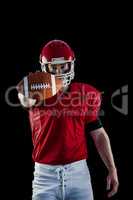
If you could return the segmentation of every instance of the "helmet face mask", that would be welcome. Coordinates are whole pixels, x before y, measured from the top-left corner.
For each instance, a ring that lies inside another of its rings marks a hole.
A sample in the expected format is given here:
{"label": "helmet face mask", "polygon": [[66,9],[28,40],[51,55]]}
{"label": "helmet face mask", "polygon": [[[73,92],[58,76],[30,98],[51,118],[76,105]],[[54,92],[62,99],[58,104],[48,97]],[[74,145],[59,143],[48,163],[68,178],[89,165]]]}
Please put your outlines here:
{"label": "helmet face mask", "polygon": [[58,78],[62,79],[63,81],[63,86],[65,87],[69,85],[74,77],[74,64],[75,58],[74,54],[72,50],[68,45],[68,44],[63,41],[59,40],[53,40],[49,42],[44,46],[40,55],[40,62],[42,71],[53,74]]}

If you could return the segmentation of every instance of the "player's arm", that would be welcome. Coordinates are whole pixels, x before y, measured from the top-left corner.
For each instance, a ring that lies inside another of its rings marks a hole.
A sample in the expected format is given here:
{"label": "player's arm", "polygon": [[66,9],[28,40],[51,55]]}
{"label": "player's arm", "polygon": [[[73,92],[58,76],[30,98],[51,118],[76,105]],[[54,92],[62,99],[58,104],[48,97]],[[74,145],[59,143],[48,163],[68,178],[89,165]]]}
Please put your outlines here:
{"label": "player's arm", "polygon": [[93,140],[97,150],[100,156],[108,170],[107,183],[107,190],[111,190],[108,195],[108,197],[110,197],[114,195],[117,192],[119,183],[117,174],[117,170],[114,161],[113,154],[111,149],[110,140],[104,128],[102,127],[95,130],[90,131],[90,134]]}

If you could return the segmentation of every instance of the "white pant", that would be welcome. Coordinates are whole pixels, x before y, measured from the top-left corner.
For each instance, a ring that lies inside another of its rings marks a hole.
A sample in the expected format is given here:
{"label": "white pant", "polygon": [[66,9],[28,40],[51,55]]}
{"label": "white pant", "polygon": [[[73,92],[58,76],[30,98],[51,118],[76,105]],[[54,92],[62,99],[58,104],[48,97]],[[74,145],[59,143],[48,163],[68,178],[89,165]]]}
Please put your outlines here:
{"label": "white pant", "polygon": [[32,200],[84,200],[93,200],[93,193],[91,184],[91,180],[89,170],[85,159],[80,161],[74,162],[70,164],[62,165],[49,165],[45,164],[35,163],[35,167],[33,185],[33,193]]}

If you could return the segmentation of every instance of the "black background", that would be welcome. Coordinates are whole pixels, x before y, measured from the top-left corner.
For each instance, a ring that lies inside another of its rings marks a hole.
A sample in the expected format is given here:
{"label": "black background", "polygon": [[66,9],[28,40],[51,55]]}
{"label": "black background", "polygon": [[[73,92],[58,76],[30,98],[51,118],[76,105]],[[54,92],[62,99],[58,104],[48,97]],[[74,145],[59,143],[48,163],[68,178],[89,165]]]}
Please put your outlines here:
{"label": "black background", "polygon": [[[129,150],[128,145],[129,141],[128,136],[128,123],[127,125],[128,116],[116,111],[111,104],[111,96],[115,91],[128,83],[127,72],[126,44],[127,40],[127,28],[124,13],[117,10],[108,10],[104,13],[101,11],[90,14],[85,10],[85,16],[81,15],[81,11],[76,15],[71,13],[72,17],[68,18],[69,11],[56,13],[51,10],[47,14],[44,10],[38,18],[38,7],[33,11],[32,9],[22,10],[20,13],[21,7],[13,11],[7,10],[3,17],[5,17],[2,23],[1,35],[2,62],[3,61],[1,74],[2,86],[2,124],[3,131],[1,143],[2,149],[1,155],[4,171],[4,176],[3,185],[7,192],[4,192],[5,198],[9,195],[10,198],[21,200],[26,200],[30,199],[31,193],[31,187],[33,167],[31,156],[32,149],[31,136],[27,112],[22,107],[12,107],[7,104],[5,100],[5,94],[8,88],[15,85],[30,71],[40,70],[39,59],[40,47],[51,39],[61,39],[69,43],[75,52],[76,58],[76,64],[75,68],[77,81],[85,82],[91,84],[101,91],[104,91],[103,96],[102,108],[105,116],[101,116],[102,122],[110,137],[112,149],[118,171],[120,185],[118,194],[111,199],[119,200],[123,197],[128,200],[129,190]],[[92,176],[92,180],[95,198],[95,200],[102,200],[107,199],[106,194],[106,178],[107,172],[95,149],[94,145],[90,137],[88,137],[88,144],[90,151],[90,159],[88,162]],[[12,102],[18,102],[16,90],[10,92],[10,98]],[[121,108],[121,98],[116,103]],[[67,16],[66,21],[61,17],[65,15]],[[53,14],[50,20],[51,13]]]}

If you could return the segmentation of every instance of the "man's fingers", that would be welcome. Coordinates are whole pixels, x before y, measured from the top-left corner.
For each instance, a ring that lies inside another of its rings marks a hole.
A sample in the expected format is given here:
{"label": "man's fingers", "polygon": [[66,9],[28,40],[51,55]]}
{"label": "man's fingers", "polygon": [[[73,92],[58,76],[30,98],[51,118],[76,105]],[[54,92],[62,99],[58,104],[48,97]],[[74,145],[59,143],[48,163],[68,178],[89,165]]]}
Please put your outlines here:
{"label": "man's fingers", "polygon": [[107,190],[110,190],[111,186],[111,180],[109,176],[107,178]]}
{"label": "man's fingers", "polygon": [[34,106],[36,102],[36,99],[33,99],[25,97],[23,94],[19,93],[18,92],[18,97],[20,101],[21,105],[28,108]]}
{"label": "man's fingers", "polygon": [[111,197],[117,193],[117,189],[113,189],[112,191],[108,193],[108,197]]}
{"label": "man's fingers", "polygon": [[111,197],[117,193],[118,189],[118,182],[114,182],[112,185],[112,190],[108,193],[108,197]]}

